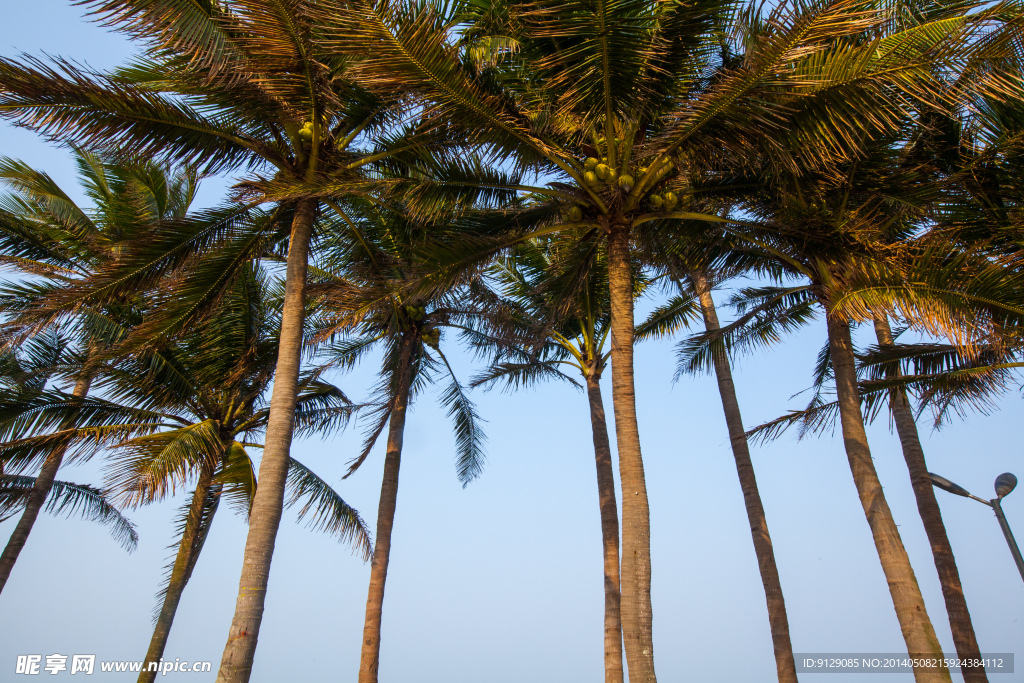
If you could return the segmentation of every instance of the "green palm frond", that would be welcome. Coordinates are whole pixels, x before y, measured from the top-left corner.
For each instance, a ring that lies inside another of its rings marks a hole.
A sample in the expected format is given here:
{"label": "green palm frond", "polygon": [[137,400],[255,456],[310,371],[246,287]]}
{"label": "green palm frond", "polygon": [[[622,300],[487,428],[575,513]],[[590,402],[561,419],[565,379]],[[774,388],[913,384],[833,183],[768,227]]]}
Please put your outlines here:
{"label": "green palm frond", "polygon": [[483,387],[488,390],[500,382],[504,391],[512,392],[534,386],[543,380],[556,379],[566,381],[579,389],[583,388],[580,382],[558,369],[557,365],[558,361],[536,361],[525,363],[503,363],[493,364],[488,368],[475,376],[469,384],[471,388]]}
{"label": "green palm frond", "polygon": [[742,314],[739,318],[717,330],[696,334],[680,343],[677,376],[699,372],[711,372],[715,355],[724,355],[756,349],[779,343],[784,335],[790,334],[816,317],[817,300],[807,287],[773,288],[743,290],[732,302]]}
{"label": "green palm frond", "polygon": [[215,420],[205,420],[198,423],[135,438],[127,442],[110,457],[107,469],[108,489],[127,505],[136,506],[173,494],[179,486],[184,486],[202,463],[220,460],[225,449],[220,432],[220,426]]}
{"label": "green palm frond", "polygon": [[693,321],[700,320],[700,306],[693,296],[676,295],[672,297],[665,303],[657,307],[643,322],[636,326],[634,334],[637,341],[662,338],[672,335],[685,328],[689,327]]}
{"label": "green palm frond", "polygon": [[[120,513],[107,499],[104,492],[91,486],[59,481],[54,481],[46,500],[45,511],[54,515],[75,516],[107,526],[112,537],[126,550],[130,552],[136,549],[138,542],[138,535],[134,524]],[[22,508],[35,482],[35,478],[8,474],[2,474],[0,478],[0,520],[5,519]]]}
{"label": "green palm frond", "polygon": [[483,448],[486,437],[480,427],[481,418],[477,415],[475,404],[468,398],[444,354],[438,349],[437,351],[449,372],[451,380],[447,388],[440,397],[441,404],[448,408],[448,415],[453,421],[456,440],[456,471],[459,479],[465,487],[482,473],[485,460]]}
{"label": "green palm frond", "polygon": [[301,502],[302,506],[298,513],[299,522],[308,516],[307,526],[317,531],[324,531],[337,537],[339,541],[350,544],[354,552],[360,554],[364,560],[370,559],[373,549],[370,533],[358,512],[344,501],[338,493],[319,477],[295,459],[289,459],[288,486],[289,496],[286,502],[286,507],[291,507]]}
{"label": "green palm frond", "polygon": [[33,128],[52,139],[69,140],[84,147],[115,146],[124,154],[140,158],[158,157],[180,163],[200,162],[207,173],[235,168],[247,162],[256,149],[269,156],[274,153],[257,140],[252,139],[234,123],[214,114],[212,119],[182,102],[111,76],[92,71],[65,60],[55,60],[49,64],[32,57],[24,57],[22,61],[0,58],[0,105],[6,116],[19,124]]}

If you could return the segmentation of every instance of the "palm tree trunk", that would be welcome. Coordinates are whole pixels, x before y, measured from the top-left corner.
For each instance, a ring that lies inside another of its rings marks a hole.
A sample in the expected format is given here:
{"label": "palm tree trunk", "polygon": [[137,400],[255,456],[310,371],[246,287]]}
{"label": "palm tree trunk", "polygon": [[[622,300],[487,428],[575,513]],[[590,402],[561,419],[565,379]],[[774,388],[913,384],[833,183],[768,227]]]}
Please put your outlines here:
{"label": "palm tree trunk", "polygon": [[294,419],[303,336],[307,263],[310,237],[317,207],[316,199],[303,199],[298,202],[291,227],[279,348],[264,449],[259,471],[258,485],[252,506],[235,611],[216,681],[220,683],[246,683],[250,677],[264,605],[276,535],[281,519]]}
{"label": "palm tree trunk", "polygon": [[391,539],[397,503],[400,464],[412,372],[413,350],[418,341],[415,334],[406,332],[401,343],[399,375],[390,420],[383,477],[378,511],[375,544],[371,565],[371,571],[366,608],[358,683],[376,683],[378,679],[383,604],[391,544]]}
{"label": "palm tree trunk", "polygon": [[[49,455],[44,462],[26,501],[26,507],[0,557],[0,593],[2,593],[12,570],[24,546],[49,493],[66,452],[66,447],[61,447]],[[72,395],[77,398],[83,398],[87,395],[91,382],[91,377],[82,377],[76,382]],[[65,424],[65,429],[72,426]]]}
{"label": "palm tree trunk", "polygon": [[605,609],[604,622],[604,649],[605,683],[623,683],[621,607],[619,564],[619,530],[611,452],[603,401],[601,393],[599,372],[592,369],[586,378],[592,428],[597,475],[604,563]]}
{"label": "palm tree trunk", "polygon": [[[723,355],[714,354],[713,359],[719,390],[753,541],[765,593],[779,683],[796,683],[797,677],[783,592],[763,506],[761,501],[733,381],[729,359]],[[698,271],[690,274],[698,295],[707,331],[715,331],[721,328],[707,280],[703,273]]]}
{"label": "palm tree trunk", "polygon": [[[942,649],[929,618],[913,569],[886,500],[871,457],[862,415],[849,322],[838,318],[827,310],[828,332],[844,441],[852,474],[873,538],[909,654],[915,657],[942,658]],[[947,670],[929,671],[915,667],[915,680],[919,683],[950,683],[951,679]]]}
{"label": "palm tree trunk", "polygon": [[653,654],[653,615],[651,593],[650,516],[636,411],[633,358],[634,330],[633,291],[628,226],[612,225],[608,237],[608,258],[611,324],[611,351],[613,402],[622,495],[621,613],[624,644],[630,683],[656,683]]}
{"label": "palm tree trunk", "polygon": [[[934,561],[939,577],[955,647],[959,658],[972,661],[980,660],[980,652],[952,549],[946,532],[927,468],[912,409],[905,390],[899,389],[891,393],[890,406],[909,472],[917,504],[933,554]],[[883,315],[876,315],[873,322],[880,348],[893,348],[894,342],[887,318]],[[966,683],[987,683],[988,679],[983,667],[963,667],[962,673]]]}
{"label": "palm tree trunk", "polygon": [[184,589],[190,577],[194,565],[198,539],[207,497],[211,488],[213,472],[213,465],[204,464],[189,508],[185,526],[171,573],[164,599],[138,681],[138,683],[153,683],[158,675],[156,670],[148,671],[150,662],[159,662],[163,655],[171,627]]}

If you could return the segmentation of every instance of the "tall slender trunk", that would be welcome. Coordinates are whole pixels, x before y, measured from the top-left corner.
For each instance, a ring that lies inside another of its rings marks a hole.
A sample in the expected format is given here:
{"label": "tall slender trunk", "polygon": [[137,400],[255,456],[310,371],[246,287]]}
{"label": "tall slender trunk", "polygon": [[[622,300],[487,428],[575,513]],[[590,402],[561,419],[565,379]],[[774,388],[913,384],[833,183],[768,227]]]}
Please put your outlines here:
{"label": "tall slender trunk", "polygon": [[[779,683],[796,683],[797,677],[783,592],[762,502],[759,493],[728,358],[715,353],[713,360],[720,394],[757,559],[765,593]],[[720,330],[720,324],[707,280],[703,273],[695,272],[690,275],[697,291],[707,331]]]}
{"label": "tall slender trunk", "polygon": [[[875,544],[908,652],[916,657],[942,658],[942,649],[929,618],[913,569],[886,500],[871,457],[862,415],[849,322],[833,315],[831,310],[827,310],[828,333],[844,442],[852,474]],[[921,683],[951,683],[950,674],[944,668],[938,672],[924,670],[915,666],[915,680]]]}
{"label": "tall slender trunk", "polygon": [[413,353],[418,342],[415,334],[407,333],[401,343],[399,376],[390,420],[383,477],[377,517],[376,535],[366,607],[358,683],[376,683],[378,679],[382,614],[393,527],[396,509],[400,466],[408,401],[411,383]]}
{"label": "tall slender trunk", "polygon": [[198,543],[204,510],[211,487],[214,468],[212,464],[204,463],[192,499],[163,602],[139,678],[137,683],[154,683],[158,671],[148,671],[150,662],[159,662],[163,655],[172,624],[184,589],[191,575],[198,550]]}
{"label": "tall slender trunk", "polygon": [[250,676],[263,614],[270,569],[277,531],[281,520],[297,396],[297,384],[300,370],[305,304],[306,278],[309,244],[317,203],[314,199],[302,199],[298,203],[291,227],[279,348],[264,449],[259,471],[258,485],[252,506],[235,611],[216,681],[220,683],[246,683]]}
{"label": "tall slender trunk", "polygon": [[[929,474],[911,406],[904,389],[892,391],[890,398],[890,407],[908,469],[917,504],[933,554],[934,561],[939,577],[955,647],[960,659],[975,661],[980,660],[980,652],[952,549],[942,519]],[[883,315],[876,315],[873,322],[880,348],[893,348],[894,342],[887,318]],[[988,680],[983,667],[963,667],[962,673],[966,683],[987,683]]]}
{"label": "tall slender trunk", "polygon": [[593,437],[598,486],[604,565],[605,610],[604,619],[604,649],[605,683],[623,683],[621,605],[619,565],[619,530],[611,452],[606,419],[600,387],[600,371],[592,368],[586,378]]}
{"label": "tall slender trunk", "polygon": [[633,288],[628,226],[612,224],[608,237],[608,260],[611,324],[611,351],[613,402],[622,494],[621,614],[624,644],[630,683],[656,683],[653,653],[653,615],[651,594],[650,514],[639,435],[635,398],[633,354],[634,334]]}
{"label": "tall slender trunk", "polygon": [[[0,593],[2,593],[12,570],[24,546],[49,493],[66,452],[66,447],[62,447],[50,454],[44,462],[26,501],[26,507],[0,557]],[[91,382],[91,377],[81,377],[76,383],[71,395],[80,399],[87,395]],[[74,425],[64,423],[63,428],[69,428]]]}

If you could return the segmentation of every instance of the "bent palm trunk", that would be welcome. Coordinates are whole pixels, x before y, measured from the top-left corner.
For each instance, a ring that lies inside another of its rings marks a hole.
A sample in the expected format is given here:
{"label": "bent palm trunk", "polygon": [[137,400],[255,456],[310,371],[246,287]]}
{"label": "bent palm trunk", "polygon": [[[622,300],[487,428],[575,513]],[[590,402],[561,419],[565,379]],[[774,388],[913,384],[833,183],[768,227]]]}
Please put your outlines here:
{"label": "bent palm trunk", "polygon": [[[919,512],[924,524],[938,574],[955,647],[959,658],[970,661],[980,661],[979,648],[951,546],[944,525],[929,474],[911,406],[905,391],[901,389],[890,394],[890,406],[910,476]],[[887,318],[876,315],[873,322],[880,348],[892,348],[894,342]],[[963,667],[962,673],[966,683],[987,683],[988,680],[983,667]]]}
{"label": "bent palm trunk", "polygon": [[[2,593],[7,581],[51,489],[67,448],[62,446],[49,455],[44,462],[26,501],[26,507],[0,557],[0,593]],[[72,395],[80,399],[87,395],[92,378],[84,377],[76,382]]]}
{"label": "bent palm trunk", "polygon": [[611,225],[608,237],[608,260],[611,324],[611,350],[613,401],[622,495],[621,621],[630,683],[656,683],[653,654],[653,615],[651,593],[650,516],[636,411],[633,360],[634,333],[633,290],[629,245],[629,227],[621,225]]}
{"label": "bent palm trunk", "polygon": [[150,664],[161,660],[181,596],[190,576],[195,563],[202,519],[207,497],[211,489],[213,466],[204,465],[200,473],[200,477],[194,492],[163,602],[139,678],[137,683],[153,683],[157,675],[156,670],[149,671]]}
{"label": "bent palm trunk", "polygon": [[367,599],[358,683],[377,683],[378,677],[383,603],[397,499],[400,464],[412,370],[413,347],[417,342],[415,335],[410,333],[402,341],[398,384],[390,419],[383,478],[379,503],[375,544],[371,565],[371,573]]}
{"label": "bent palm trunk", "polygon": [[600,371],[592,368],[587,377],[587,385],[597,473],[604,565],[605,610],[604,621],[604,647],[605,683],[622,683],[623,679],[620,579],[619,570],[618,516],[615,497],[615,488],[610,445],[600,386]]}
{"label": "bent palm trunk", "polygon": [[[827,309],[828,333],[844,442],[851,470],[861,503],[868,521],[900,626],[909,654],[915,657],[942,658],[942,650],[928,615],[912,566],[885,498],[871,457],[862,415],[849,322],[836,317]],[[950,683],[951,679],[947,670],[933,671],[915,667],[915,680],[919,683]]]}
{"label": "bent palm trunk", "polygon": [[[753,541],[765,593],[779,683],[795,683],[797,678],[785,603],[764,509],[760,498],[728,358],[714,353],[713,359],[719,390]],[[702,273],[696,272],[690,275],[697,291],[707,331],[713,331],[721,328],[707,281]]]}
{"label": "bent palm trunk", "polygon": [[316,199],[303,199],[298,202],[292,224],[288,254],[279,348],[267,427],[265,445],[258,476],[258,485],[252,506],[235,611],[216,681],[220,683],[246,683],[250,677],[264,605],[276,535],[281,520],[297,396],[297,385],[300,367],[305,306],[306,276],[309,244],[316,208]]}

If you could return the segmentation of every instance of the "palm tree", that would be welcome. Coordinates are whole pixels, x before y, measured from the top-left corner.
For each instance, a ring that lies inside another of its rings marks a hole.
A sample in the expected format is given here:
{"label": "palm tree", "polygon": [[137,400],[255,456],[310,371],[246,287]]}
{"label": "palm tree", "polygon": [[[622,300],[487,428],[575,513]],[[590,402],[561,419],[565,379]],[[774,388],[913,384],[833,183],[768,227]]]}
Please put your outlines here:
{"label": "palm tree", "polygon": [[[148,164],[107,164],[95,156],[79,150],[76,160],[83,189],[96,205],[89,211],[82,209],[48,175],[16,160],[0,159],[0,180],[15,191],[0,200],[0,262],[20,276],[19,281],[4,286],[2,307],[11,317],[35,310],[41,290],[60,289],[77,279],[89,275],[114,256],[120,245],[139,229],[158,221],[183,217],[196,191],[196,175],[189,171],[173,172]],[[50,443],[51,450],[33,453],[43,463],[24,504],[24,511],[0,557],[0,591],[5,585],[64,460],[66,447],[58,438]],[[64,367],[47,367],[38,358],[36,364],[41,377],[67,379],[75,384],[68,401],[73,405],[87,395],[92,377],[88,363],[70,361],[50,343],[50,362]],[[102,308],[76,311],[78,355],[93,353],[103,344]],[[29,335],[38,333],[39,327],[6,324],[13,344]],[[39,428],[64,430],[68,425],[36,423]],[[16,438],[15,432],[5,431],[5,437]]]}
{"label": "palm tree", "polygon": [[[645,2],[611,3],[582,0],[555,5],[529,0],[466,7],[467,14],[446,15],[443,7],[350,2],[339,8],[341,28],[326,43],[359,60],[356,67],[363,82],[421,96],[437,127],[460,134],[492,155],[551,183],[545,188],[523,188],[552,206],[546,217],[532,205],[516,218],[518,236],[586,227],[607,240],[613,398],[622,490],[622,626],[631,681],[654,682],[649,510],[636,414],[633,374],[633,295],[630,243],[642,231],[656,231],[676,219],[723,220],[688,210],[687,168],[718,167],[730,151],[746,156],[762,141],[791,134],[815,141],[819,157],[844,154],[848,145],[841,116],[789,118],[786,107],[797,98],[830,113],[855,109],[869,127],[888,125],[904,98],[926,92],[936,81],[925,65],[947,59],[937,48],[961,28],[950,23],[906,36],[856,42],[842,39],[885,31],[889,16],[883,9],[836,1],[779,6],[738,63],[722,64],[717,36],[731,24],[733,5],[715,0],[686,4]],[[843,48],[829,60],[827,49],[837,43]]]}
{"label": "palm tree", "polygon": [[[90,0],[95,16],[141,43],[148,57],[112,73],[96,73],[62,60],[46,62],[31,58],[0,61],[0,108],[7,119],[63,141],[100,146],[128,155],[190,162],[208,172],[271,169],[273,180],[252,173],[243,187],[251,205],[275,201],[274,220],[246,223],[251,229],[238,231],[234,219],[248,207],[233,208],[192,229],[168,225],[121,256],[121,261],[79,285],[50,296],[51,309],[137,289],[204,252],[209,253],[182,288],[134,334],[140,342],[181,331],[206,314],[243,265],[267,248],[267,242],[287,243],[287,264],[279,354],[258,488],[253,505],[236,607],[217,680],[238,683],[249,679],[262,616],[275,537],[283,505],[299,380],[308,255],[321,195],[371,194],[365,169],[404,149],[400,136],[376,144],[369,135],[397,122],[397,98],[376,96],[350,79],[349,60],[323,47],[321,37],[339,23],[334,2],[305,0],[283,4],[266,0],[235,0],[215,3]],[[278,231],[282,219],[291,222],[288,230]]]}
{"label": "palm tree", "polygon": [[[167,349],[145,353],[103,368],[99,381],[106,393],[127,406],[142,406],[159,414],[162,427],[157,433],[140,435],[119,445],[111,459],[109,488],[127,504],[136,505],[162,498],[197,474],[196,487],[178,519],[178,550],[162,593],[163,599],[139,683],[152,683],[157,672],[148,670],[149,663],[160,661],[181,596],[195,566],[222,496],[247,516],[258,488],[247,448],[262,448],[258,437],[266,427],[269,414],[265,399],[275,363],[279,321],[270,307],[268,283],[255,268],[248,276],[235,284],[219,306],[217,316]],[[312,524],[339,537],[368,559],[371,546],[369,534],[359,516],[331,487],[298,461],[288,460],[288,488],[292,491],[286,507],[305,501],[298,518],[309,516]],[[299,378],[294,427],[299,435],[343,427],[355,409],[341,391],[313,374]]]}
{"label": "palm tree", "polygon": [[[604,571],[604,662],[606,683],[623,682],[621,607],[619,563],[619,529],[611,449],[600,383],[609,355],[605,345],[610,331],[606,263],[598,241],[588,250],[574,250],[576,240],[566,235],[519,245],[513,256],[494,265],[487,279],[496,282],[496,292],[481,281],[471,290],[476,302],[462,332],[472,347],[490,357],[490,368],[473,380],[472,386],[492,386],[502,381],[509,390],[527,386],[544,379],[561,379],[580,386],[565,370],[578,372],[585,388],[589,407],[596,468]],[[567,287],[577,291],[572,299],[566,294]]]}
{"label": "palm tree", "polygon": [[[378,680],[383,604],[397,503],[400,466],[407,411],[419,392],[443,373],[451,380],[440,398],[453,421],[457,448],[456,471],[464,487],[482,472],[484,436],[474,406],[462,388],[441,348],[442,330],[450,321],[458,301],[455,292],[438,293],[426,298],[409,293],[423,274],[424,265],[419,247],[426,230],[434,241],[461,238],[461,233],[438,226],[424,226],[395,211],[385,211],[365,202],[352,202],[345,208],[335,205],[333,222],[323,228],[325,257],[318,264],[310,290],[318,311],[313,338],[323,343],[336,340],[325,348],[329,365],[349,366],[374,347],[382,349],[384,359],[371,402],[371,422],[362,452],[351,462],[348,477],[364,462],[385,427],[388,432],[360,660],[359,683],[374,683]],[[354,244],[351,233],[360,235]]]}
{"label": "palm tree", "polygon": [[[267,388],[272,380],[280,321],[272,306],[269,281],[255,265],[222,298],[216,314],[198,328],[168,344],[96,364],[93,375],[103,397],[83,399],[82,410],[68,404],[62,392],[43,392],[5,412],[6,422],[15,424],[27,417],[70,425],[62,437],[79,458],[107,449],[109,454],[107,491],[125,505],[135,506],[154,502],[195,480],[196,484],[178,519],[178,549],[161,595],[162,602],[139,681],[153,682],[157,671],[148,667],[161,659],[178,604],[204,544],[214,516],[222,499],[247,516],[258,488],[254,468],[246,449],[263,447],[259,441],[268,421]],[[299,519],[308,517],[312,526],[332,533],[369,558],[370,538],[360,517],[330,486],[298,461],[289,460],[289,506],[302,502]],[[355,409],[341,391],[315,374],[301,377],[295,419],[298,434],[326,431],[345,425]],[[132,320],[110,322],[111,326],[142,324],[144,304]],[[0,457],[9,449],[17,455],[19,443],[0,446]]]}
{"label": "palm tree", "polygon": [[[808,278],[810,285],[764,289],[746,294],[754,309],[744,316],[748,337],[771,338],[766,332],[779,322],[765,323],[773,309],[784,308],[790,324],[806,318],[808,305],[814,301],[825,307],[830,344],[826,357],[836,383],[836,408],[841,422],[852,473],[874,538],[909,652],[942,652],[927,616],[914,573],[881,490],[867,444],[850,329],[852,318],[851,283],[870,280],[876,289],[878,272],[892,273],[917,287],[924,278],[911,276],[894,261],[891,246],[910,234],[921,214],[910,209],[920,194],[921,161],[914,158],[914,146],[895,148],[893,138],[868,144],[862,159],[836,169],[834,179],[809,174],[787,177],[772,176],[762,201],[747,208],[774,223],[771,233],[761,232],[756,237],[770,249],[783,271]],[[948,571],[951,555],[940,551],[935,553],[959,650],[978,652],[957,576]],[[909,434],[905,421],[901,434],[926,527],[932,527],[937,508],[929,509],[926,498],[934,498],[928,482],[926,489],[919,479],[929,482],[916,434]],[[903,309],[909,320],[928,318],[929,307],[920,291]],[[948,680],[948,674],[918,672],[919,679]],[[899,197],[899,211],[890,211],[888,197]],[[889,308],[891,301],[867,313],[869,318]],[[785,221],[796,227],[792,231],[776,228]],[[967,676],[984,676],[984,671],[967,671]],[[913,423],[908,411],[902,415]]]}
{"label": "palm tree", "polygon": [[[716,377],[745,506],[766,599],[777,670],[778,680],[793,683],[797,680],[796,670],[784,597],[766,517],[759,491],[737,397],[729,356],[717,347],[708,355]],[[668,269],[678,284],[680,296],[675,297],[677,301],[696,300],[707,335],[716,335],[722,328],[712,296],[712,286],[706,266],[692,265],[684,269],[681,264],[676,264]],[[667,333],[669,329],[657,328],[658,333]],[[705,255],[715,252],[708,250]]]}

